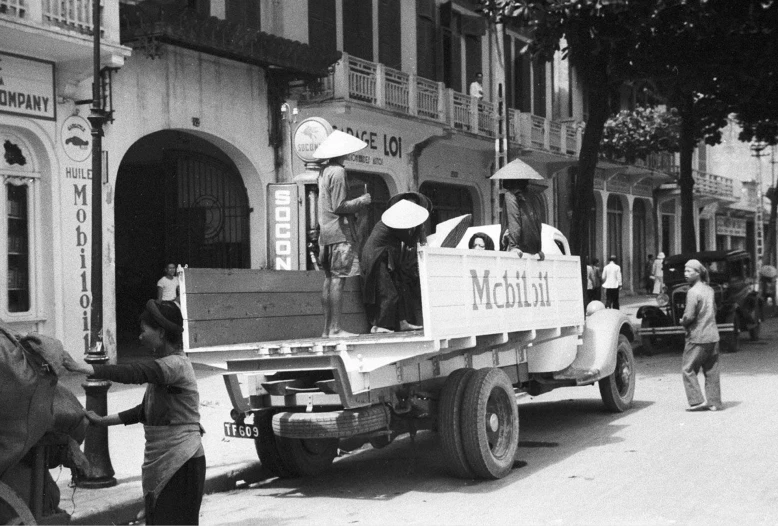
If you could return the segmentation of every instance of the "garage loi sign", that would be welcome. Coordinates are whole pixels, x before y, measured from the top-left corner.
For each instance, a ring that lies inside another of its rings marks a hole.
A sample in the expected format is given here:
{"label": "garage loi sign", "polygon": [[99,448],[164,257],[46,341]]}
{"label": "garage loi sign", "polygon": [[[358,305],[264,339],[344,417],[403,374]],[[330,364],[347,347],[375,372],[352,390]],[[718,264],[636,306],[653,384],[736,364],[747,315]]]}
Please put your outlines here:
{"label": "garage loi sign", "polygon": [[7,53],[0,52],[0,113],[15,115],[45,120],[56,121],[55,89],[54,84],[54,63]]}

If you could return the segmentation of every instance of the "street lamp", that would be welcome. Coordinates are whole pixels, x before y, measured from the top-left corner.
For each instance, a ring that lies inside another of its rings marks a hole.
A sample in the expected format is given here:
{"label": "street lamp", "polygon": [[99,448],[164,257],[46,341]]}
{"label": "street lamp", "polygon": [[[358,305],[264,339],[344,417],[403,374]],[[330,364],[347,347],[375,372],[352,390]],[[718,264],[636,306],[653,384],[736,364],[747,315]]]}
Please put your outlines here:
{"label": "street lamp", "polygon": [[[107,364],[108,358],[102,343],[103,313],[103,304],[102,225],[102,147],[103,127],[107,119],[107,113],[102,107],[100,60],[101,16],[100,0],[92,0],[93,36],[93,69],[92,102],[88,119],[91,125],[92,145],[92,233],[91,256],[91,287],[92,291],[91,312],[91,344],[85,360],[89,364]],[[117,484],[111,462],[108,447],[108,431],[106,427],[88,426],[84,443],[84,452],[92,467],[90,475],[78,480],[77,486],[87,488],[103,488],[113,486]],[[87,378],[86,383],[82,384],[86,394],[86,408],[102,416],[107,415],[107,392],[111,385],[110,381]]]}

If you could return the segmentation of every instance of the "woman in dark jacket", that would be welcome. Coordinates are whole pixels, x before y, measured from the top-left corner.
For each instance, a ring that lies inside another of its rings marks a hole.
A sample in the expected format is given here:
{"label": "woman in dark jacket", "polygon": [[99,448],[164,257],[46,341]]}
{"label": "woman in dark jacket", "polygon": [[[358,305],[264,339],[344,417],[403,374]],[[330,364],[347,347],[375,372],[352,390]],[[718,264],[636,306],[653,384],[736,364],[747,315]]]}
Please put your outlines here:
{"label": "woman in dark jacket", "polygon": [[405,254],[405,247],[414,247],[424,239],[423,224],[429,216],[428,210],[406,199],[401,199],[391,206],[382,216],[382,220],[377,223],[362,250],[360,258],[361,274],[363,278],[363,299],[369,321],[372,325],[371,333],[416,330],[422,329],[420,325],[411,324],[408,320],[410,316],[408,298],[410,283],[413,279],[412,266]]}

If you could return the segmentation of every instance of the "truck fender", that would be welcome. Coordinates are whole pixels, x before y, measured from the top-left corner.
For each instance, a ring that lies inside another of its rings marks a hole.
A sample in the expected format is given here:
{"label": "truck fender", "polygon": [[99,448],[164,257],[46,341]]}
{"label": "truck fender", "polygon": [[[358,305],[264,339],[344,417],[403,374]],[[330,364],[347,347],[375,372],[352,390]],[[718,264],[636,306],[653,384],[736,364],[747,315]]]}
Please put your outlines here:
{"label": "truck fender", "polygon": [[628,317],[618,310],[610,309],[602,309],[587,316],[583,336],[583,342],[579,349],[576,359],[571,366],[583,370],[592,371],[595,375],[597,380],[607,377],[614,372],[616,363],[616,351],[620,334],[625,334],[631,343],[634,339],[634,333]]}
{"label": "truck fender", "polygon": [[639,308],[636,314],[636,318],[640,319],[645,318],[659,318],[666,317],[663,311],[658,306],[648,305],[644,305]]}

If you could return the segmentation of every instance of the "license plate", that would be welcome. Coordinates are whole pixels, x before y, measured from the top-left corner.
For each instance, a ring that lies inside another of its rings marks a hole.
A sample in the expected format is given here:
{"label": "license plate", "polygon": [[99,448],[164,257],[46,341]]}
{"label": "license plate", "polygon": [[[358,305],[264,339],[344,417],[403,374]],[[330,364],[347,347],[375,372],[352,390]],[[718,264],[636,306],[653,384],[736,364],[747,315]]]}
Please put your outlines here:
{"label": "license plate", "polygon": [[233,422],[224,422],[224,434],[229,437],[250,438],[258,438],[260,432],[259,427],[255,425],[243,424],[237,424]]}

